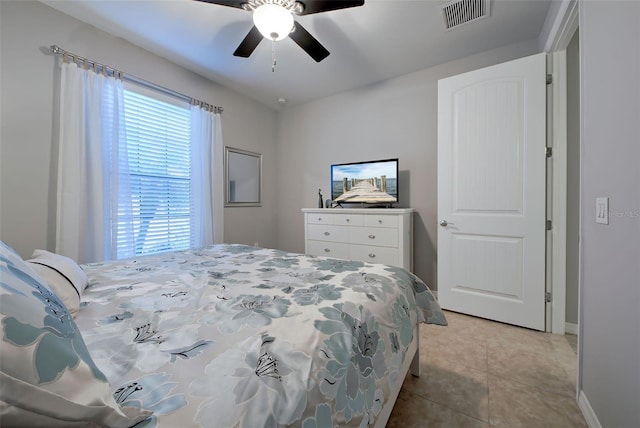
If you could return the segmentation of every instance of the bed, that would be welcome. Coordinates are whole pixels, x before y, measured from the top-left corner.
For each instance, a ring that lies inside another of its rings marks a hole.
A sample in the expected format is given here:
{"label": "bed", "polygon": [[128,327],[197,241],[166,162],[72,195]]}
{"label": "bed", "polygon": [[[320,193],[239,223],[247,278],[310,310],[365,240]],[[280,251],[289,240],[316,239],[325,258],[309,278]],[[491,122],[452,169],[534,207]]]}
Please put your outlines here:
{"label": "bed", "polygon": [[[310,256],[242,245],[220,245],[125,260],[83,265],[78,275],[87,274],[87,287],[74,287],[81,298],[75,320],[59,297],[40,275],[3,243],[2,250],[2,300],[3,351],[0,406],[3,425],[25,415],[48,426],[70,426],[91,420],[97,425],[151,427],[230,426],[255,427],[300,426],[305,428],[339,426],[385,426],[407,371],[418,372],[418,322],[447,325],[443,314],[427,286],[413,274],[393,266]],[[31,396],[64,398],[60,405],[42,410]],[[47,362],[66,349],[73,348],[73,358],[67,356],[64,363]],[[25,389],[28,399],[17,397],[16,391]],[[38,310],[26,309],[27,297]],[[39,351],[47,341],[46,355]],[[51,342],[59,345],[53,353]]]}

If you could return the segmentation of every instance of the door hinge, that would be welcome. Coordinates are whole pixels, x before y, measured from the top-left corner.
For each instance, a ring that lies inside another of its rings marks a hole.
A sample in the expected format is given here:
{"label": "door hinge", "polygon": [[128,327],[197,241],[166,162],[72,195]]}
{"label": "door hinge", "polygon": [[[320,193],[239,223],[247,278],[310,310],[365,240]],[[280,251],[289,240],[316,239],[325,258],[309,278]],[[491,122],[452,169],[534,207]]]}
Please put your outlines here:
{"label": "door hinge", "polygon": [[545,302],[548,303],[552,302],[552,296],[551,292],[546,292],[545,295]]}
{"label": "door hinge", "polygon": [[552,84],[553,81],[552,74],[547,74],[546,77],[546,84],[548,85]]}
{"label": "door hinge", "polygon": [[552,230],[552,220],[546,220],[546,229],[547,231]]}
{"label": "door hinge", "polygon": [[545,147],[545,153],[547,158],[548,158],[552,157],[553,153],[552,147]]}

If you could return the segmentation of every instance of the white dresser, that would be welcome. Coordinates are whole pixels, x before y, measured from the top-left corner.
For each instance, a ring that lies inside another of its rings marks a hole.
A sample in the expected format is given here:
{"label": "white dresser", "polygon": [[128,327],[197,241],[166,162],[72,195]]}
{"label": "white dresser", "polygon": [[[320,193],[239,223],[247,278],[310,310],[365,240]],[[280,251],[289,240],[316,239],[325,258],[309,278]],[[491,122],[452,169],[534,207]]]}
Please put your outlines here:
{"label": "white dresser", "polygon": [[305,250],[306,254],[339,258],[386,264],[402,267],[410,271],[413,269],[413,230],[412,219],[413,209],[382,209],[374,208],[346,209],[340,208],[320,209],[303,208],[305,219]]}

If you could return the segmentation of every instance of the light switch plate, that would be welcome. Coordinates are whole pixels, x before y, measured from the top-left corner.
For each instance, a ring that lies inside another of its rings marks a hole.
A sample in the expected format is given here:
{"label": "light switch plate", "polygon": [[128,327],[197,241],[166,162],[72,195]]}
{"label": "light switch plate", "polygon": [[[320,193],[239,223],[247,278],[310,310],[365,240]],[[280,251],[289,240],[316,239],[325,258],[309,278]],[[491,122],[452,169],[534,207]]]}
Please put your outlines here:
{"label": "light switch plate", "polygon": [[596,223],[605,224],[609,224],[609,197],[597,197],[596,200]]}

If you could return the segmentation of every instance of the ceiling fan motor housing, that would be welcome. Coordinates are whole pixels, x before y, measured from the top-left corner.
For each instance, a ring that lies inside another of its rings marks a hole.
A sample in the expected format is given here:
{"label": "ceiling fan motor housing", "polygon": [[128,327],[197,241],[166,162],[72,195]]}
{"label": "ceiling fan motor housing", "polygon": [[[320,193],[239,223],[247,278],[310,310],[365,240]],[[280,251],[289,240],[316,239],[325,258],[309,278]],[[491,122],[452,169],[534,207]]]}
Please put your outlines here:
{"label": "ceiling fan motor housing", "polygon": [[278,41],[287,37],[293,28],[294,22],[293,17],[290,11],[278,5],[269,3],[259,6],[253,13],[253,22],[263,36],[274,41]]}
{"label": "ceiling fan motor housing", "polygon": [[[246,58],[251,55],[263,38],[274,41],[280,40],[288,36],[310,56],[318,63],[329,55],[329,51],[299,23],[293,21],[292,14],[301,15],[308,15],[355,7],[364,5],[365,0],[304,0],[300,1],[292,0],[195,0],[203,2],[241,9],[254,12],[254,25],[232,55]],[[291,25],[284,26],[279,30],[269,26],[260,29],[258,24],[255,20],[255,15],[261,7],[272,6],[278,9],[292,21]]]}
{"label": "ceiling fan motor housing", "polygon": [[249,1],[242,3],[242,9],[249,11],[254,11],[260,7],[266,5],[272,5],[279,6],[289,11],[290,13],[299,14],[304,10],[304,5],[298,1],[292,0],[249,0]]}

